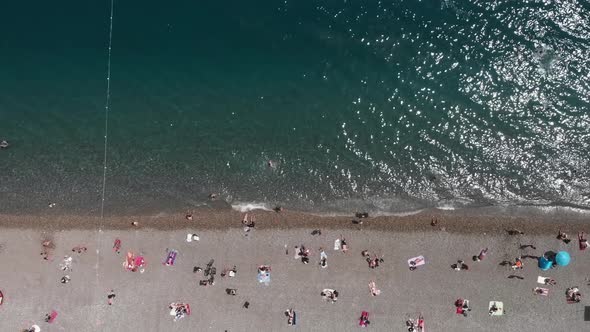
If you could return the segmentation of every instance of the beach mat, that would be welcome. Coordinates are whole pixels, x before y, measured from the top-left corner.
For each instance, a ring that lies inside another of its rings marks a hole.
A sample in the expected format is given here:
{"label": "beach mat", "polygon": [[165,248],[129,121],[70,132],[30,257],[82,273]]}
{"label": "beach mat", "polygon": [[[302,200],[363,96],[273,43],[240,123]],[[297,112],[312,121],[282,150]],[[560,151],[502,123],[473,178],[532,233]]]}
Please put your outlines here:
{"label": "beach mat", "polygon": [[491,309],[494,304],[495,304],[498,309],[496,312],[491,314],[493,316],[499,316],[503,315],[503,302],[495,301],[491,301],[490,300],[488,309]]}
{"label": "beach mat", "polygon": [[547,278],[542,276],[538,276],[537,281],[537,283],[541,284],[545,284],[545,280],[549,278]]}
{"label": "beach mat", "polygon": [[341,241],[340,239],[336,239],[334,243],[334,250],[340,250],[341,246]]}
{"label": "beach mat", "polygon": [[590,306],[585,306],[584,315],[584,321],[590,321]]}

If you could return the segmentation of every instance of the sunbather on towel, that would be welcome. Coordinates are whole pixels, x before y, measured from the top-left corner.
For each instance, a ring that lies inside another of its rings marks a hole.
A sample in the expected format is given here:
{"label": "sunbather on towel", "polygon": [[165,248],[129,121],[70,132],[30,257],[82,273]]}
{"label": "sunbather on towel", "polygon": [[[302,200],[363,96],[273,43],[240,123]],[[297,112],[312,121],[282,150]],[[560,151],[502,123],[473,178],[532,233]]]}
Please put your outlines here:
{"label": "sunbather on towel", "polygon": [[579,249],[581,250],[585,250],[588,246],[589,245],[587,240],[584,235],[584,232],[580,232],[578,233],[579,245]]}

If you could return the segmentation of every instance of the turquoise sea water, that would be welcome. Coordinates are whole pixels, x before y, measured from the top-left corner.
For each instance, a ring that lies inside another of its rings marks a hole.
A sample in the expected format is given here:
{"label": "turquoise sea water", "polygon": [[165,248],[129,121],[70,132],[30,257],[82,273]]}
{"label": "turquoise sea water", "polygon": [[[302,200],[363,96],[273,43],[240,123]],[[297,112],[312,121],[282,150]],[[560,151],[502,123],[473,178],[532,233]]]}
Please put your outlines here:
{"label": "turquoise sea water", "polygon": [[[427,0],[369,1],[319,0],[255,1],[115,1],[114,12],[106,206],[107,213],[130,213],[184,209],[201,205],[212,191],[233,204],[262,203],[318,212],[374,211],[400,212],[429,207],[451,208],[498,205],[563,205],[590,208],[590,4],[586,1],[443,1]],[[101,202],[109,1],[67,1],[7,4],[0,25],[0,138],[11,142],[11,148],[0,151],[0,211],[11,213],[41,211],[54,201],[58,210],[79,213],[97,213]],[[271,159],[276,167],[266,166]]]}

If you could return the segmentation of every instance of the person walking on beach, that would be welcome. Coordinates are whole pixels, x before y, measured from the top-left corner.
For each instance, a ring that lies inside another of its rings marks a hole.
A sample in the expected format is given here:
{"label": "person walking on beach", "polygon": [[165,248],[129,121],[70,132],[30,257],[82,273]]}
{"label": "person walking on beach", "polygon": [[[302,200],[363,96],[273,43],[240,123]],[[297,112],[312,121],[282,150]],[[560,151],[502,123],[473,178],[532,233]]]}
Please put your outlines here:
{"label": "person walking on beach", "polygon": [[113,301],[116,296],[113,290],[111,289],[107,296],[108,305],[112,305]]}

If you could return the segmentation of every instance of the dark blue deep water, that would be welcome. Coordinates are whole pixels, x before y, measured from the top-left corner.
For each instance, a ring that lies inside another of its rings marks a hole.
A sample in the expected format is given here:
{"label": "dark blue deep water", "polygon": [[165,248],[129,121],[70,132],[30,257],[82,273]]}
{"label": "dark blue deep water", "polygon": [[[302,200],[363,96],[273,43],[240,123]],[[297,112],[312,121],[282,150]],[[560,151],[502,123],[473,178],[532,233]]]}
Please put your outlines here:
{"label": "dark blue deep water", "polygon": [[[411,0],[382,1],[324,0],[242,1],[160,1],[114,0],[106,210],[108,214],[180,210],[202,205],[213,191],[232,204],[261,203],[317,212],[342,212],[360,210],[400,212],[430,207],[449,208],[498,205],[562,205],[590,208],[590,9],[589,1]],[[45,210],[52,201],[60,211],[95,215],[101,205],[106,78],[110,1],[59,1],[20,1],[3,4],[0,27],[0,139],[8,140],[12,147],[0,151],[0,213],[24,213]]]}

